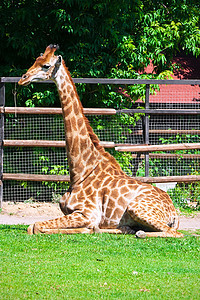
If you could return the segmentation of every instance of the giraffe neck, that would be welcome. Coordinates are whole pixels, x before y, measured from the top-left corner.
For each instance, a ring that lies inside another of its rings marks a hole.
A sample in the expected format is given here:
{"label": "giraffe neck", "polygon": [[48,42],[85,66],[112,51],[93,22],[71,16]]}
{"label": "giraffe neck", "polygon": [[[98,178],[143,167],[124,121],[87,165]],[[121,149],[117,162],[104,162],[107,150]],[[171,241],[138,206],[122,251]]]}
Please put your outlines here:
{"label": "giraffe neck", "polygon": [[98,139],[91,128],[87,119],[83,113],[83,108],[78,96],[75,86],[73,82],[70,74],[68,70],[63,63],[62,63],[56,75],[55,80],[58,90],[60,98],[62,109],[64,122],[66,146],[67,152],[70,175],[71,184],[78,183],[82,181],[94,170],[101,160],[102,156],[101,154],[102,148]]}

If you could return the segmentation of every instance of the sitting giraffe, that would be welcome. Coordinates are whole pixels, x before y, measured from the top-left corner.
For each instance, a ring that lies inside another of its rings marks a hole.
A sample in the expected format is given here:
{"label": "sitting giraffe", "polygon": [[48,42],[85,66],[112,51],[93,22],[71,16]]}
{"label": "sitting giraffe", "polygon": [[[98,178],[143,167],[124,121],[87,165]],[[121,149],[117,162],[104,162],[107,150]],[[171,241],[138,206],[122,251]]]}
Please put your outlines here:
{"label": "sitting giraffe", "polygon": [[65,216],[48,221],[38,222],[28,227],[28,234],[47,233],[87,233],[98,232],[121,233],[136,233],[137,237],[153,236],[160,237],[182,237],[183,235],[177,231],[179,222],[177,214],[169,195],[165,192],[149,184],[146,184],[127,176],[114,158],[104,150],[83,113],[83,108],[70,74],[61,56],[54,54],[58,47],[57,45],[49,45],[46,49],[44,54],[37,58],[33,65],[20,79],[19,84],[25,86],[32,82],[36,82],[44,80],[52,80],[56,83],[60,98],[64,121],[66,145],[70,174],[70,180],[71,184],[68,190],[60,200],[60,207]]}

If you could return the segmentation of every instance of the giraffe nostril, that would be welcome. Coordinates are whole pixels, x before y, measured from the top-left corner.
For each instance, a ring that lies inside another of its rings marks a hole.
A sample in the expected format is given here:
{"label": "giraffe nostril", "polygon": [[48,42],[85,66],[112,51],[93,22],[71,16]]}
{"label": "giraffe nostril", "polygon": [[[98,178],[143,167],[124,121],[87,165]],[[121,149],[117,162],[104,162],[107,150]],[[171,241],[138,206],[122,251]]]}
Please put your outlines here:
{"label": "giraffe nostril", "polygon": [[25,73],[22,77],[22,79],[26,79],[28,77]]}

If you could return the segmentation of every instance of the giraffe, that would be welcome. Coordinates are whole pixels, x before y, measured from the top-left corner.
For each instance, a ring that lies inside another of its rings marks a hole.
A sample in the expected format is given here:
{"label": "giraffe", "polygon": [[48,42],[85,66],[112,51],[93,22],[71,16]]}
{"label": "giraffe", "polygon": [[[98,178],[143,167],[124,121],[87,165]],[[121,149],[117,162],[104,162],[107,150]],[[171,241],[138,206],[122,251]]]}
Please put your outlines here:
{"label": "giraffe", "polygon": [[63,216],[52,220],[41,222],[37,222],[29,226],[28,231],[29,234],[45,233],[84,233],[101,232],[134,234],[138,237],[144,238],[153,236],[158,237],[183,237],[182,233],[177,231],[179,223],[177,214],[171,199],[167,193],[149,184],[143,183],[126,175],[117,162],[101,145],[97,136],[93,131],[88,120],[83,113],[83,108],[70,74],[61,55],[55,55],[55,51],[58,50],[58,46],[50,44],[46,49],[45,52],[38,57],[34,63],[20,79],[19,84],[25,86],[32,82],[36,82],[44,80],[53,80],[57,87],[61,103],[64,123],[66,147],[70,173],[70,187],[63,196],[60,201],[60,208],[64,214]]}

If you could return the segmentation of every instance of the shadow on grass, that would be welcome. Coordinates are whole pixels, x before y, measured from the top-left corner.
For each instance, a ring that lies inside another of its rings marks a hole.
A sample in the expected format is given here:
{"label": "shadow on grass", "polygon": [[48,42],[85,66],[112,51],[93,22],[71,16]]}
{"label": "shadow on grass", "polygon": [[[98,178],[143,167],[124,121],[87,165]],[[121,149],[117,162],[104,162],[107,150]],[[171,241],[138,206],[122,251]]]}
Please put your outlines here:
{"label": "shadow on grass", "polygon": [[[9,232],[13,231],[11,232],[16,232],[27,233],[27,231],[28,225],[0,225],[0,230],[4,232]],[[181,230],[179,231],[183,233],[185,237],[189,236],[193,236],[200,237],[200,229],[195,229],[197,230]]]}

